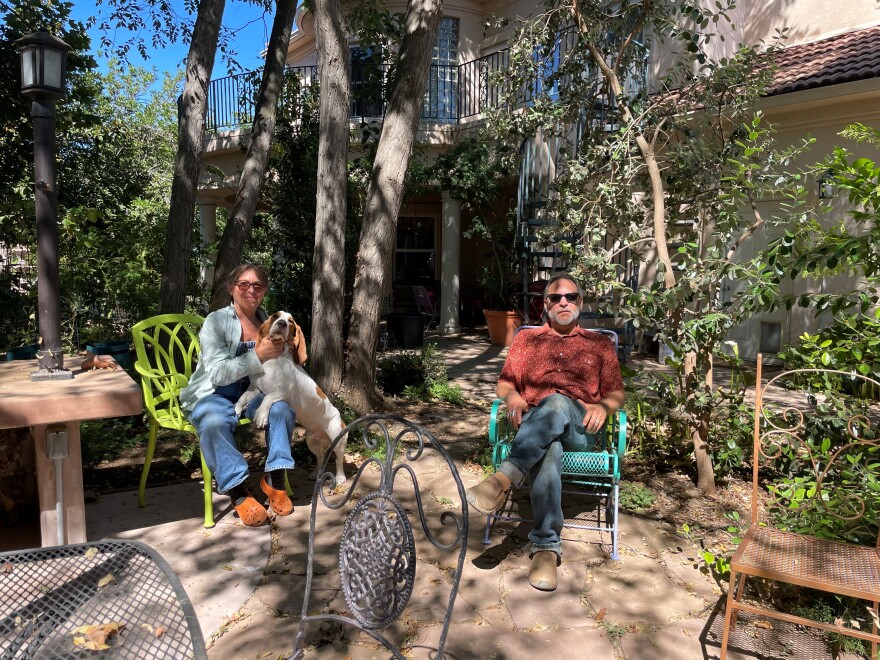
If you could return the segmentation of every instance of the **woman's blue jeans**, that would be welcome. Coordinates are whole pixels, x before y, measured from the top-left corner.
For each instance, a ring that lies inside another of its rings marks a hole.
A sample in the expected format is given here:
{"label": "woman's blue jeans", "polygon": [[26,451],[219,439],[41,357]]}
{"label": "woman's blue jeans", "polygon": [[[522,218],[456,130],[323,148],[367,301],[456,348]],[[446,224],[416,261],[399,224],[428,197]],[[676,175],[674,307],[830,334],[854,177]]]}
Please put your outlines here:
{"label": "woman's blue jeans", "polygon": [[[207,465],[213,473],[219,492],[226,493],[246,480],[249,473],[247,462],[237,447],[233,433],[239,422],[233,406],[247,388],[247,378],[242,381],[220,387],[197,403],[190,415],[190,420],[199,435],[200,449]],[[291,451],[291,439],[297,414],[285,402],[279,401],[272,405],[269,415],[269,422],[265,432],[267,455],[265,470],[291,469],[295,466]],[[250,402],[244,413],[246,417],[252,417],[265,396],[261,393]]]}
{"label": "woman's blue jeans", "polygon": [[544,399],[535,407],[526,412],[519,430],[513,441],[510,454],[499,466],[499,471],[509,477],[514,486],[521,486],[528,475],[530,479],[530,495],[536,527],[529,533],[533,553],[542,550],[550,550],[562,555],[560,534],[564,523],[561,498],[562,451],[592,451],[595,442],[594,437],[585,431],[582,422],[586,411],[580,403],[561,394],[552,394]]}

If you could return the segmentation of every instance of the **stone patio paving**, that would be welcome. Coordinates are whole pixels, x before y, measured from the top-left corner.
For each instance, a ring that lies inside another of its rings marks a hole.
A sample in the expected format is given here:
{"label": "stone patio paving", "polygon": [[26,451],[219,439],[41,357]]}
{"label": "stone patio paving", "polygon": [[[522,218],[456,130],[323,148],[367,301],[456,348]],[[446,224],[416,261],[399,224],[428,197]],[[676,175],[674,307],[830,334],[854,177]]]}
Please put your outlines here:
{"label": "stone patio paving", "polygon": [[[717,658],[723,616],[716,615],[722,589],[698,570],[697,549],[689,544],[668,525],[637,516],[621,514],[620,562],[610,561],[595,532],[567,531],[558,589],[547,594],[528,586],[528,524],[498,523],[489,545],[482,544],[483,518],[471,515],[467,554],[446,647],[449,658],[495,658],[574,657],[640,660]],[[291,651],[302,605],[312,484],[295,481],[294,514],[259,529],[246,529],[227,511],[214,530],[201,528],[199,483],[147,490],[147,508],[138,510],[135,492],[112,494],[87,507],[89,540],[112,536],[142,540],[156,548],[178,573],[197,611],[212,658],[234,660],[287,657]],[[414,527],[419,559],[414,595],[392,635],[409,643],[412,658],[427,658],[436,646],[456,553],[442,553],[426,543],[420,529]],[[453,378],[472,397],[489,401],[506,352],[474,336],[438,340]],[[740,625],[734,646],[762,649],[762,657],[821,658],[826,653],[809,634],[783,630],[775,622],[772,630]],[[389,657],[364,634],[321,625],[310,633],[311,641],[334,639],[308,652],[307,657],[364,659]],[[327,606],[339,612],[347,609],[338,586],[337,557],[329,547],[318,555],[321,568],[315,575],[310,612]],[[419,462],[419,476],[428,515],[437,517],[449,500],[458,501],[453,480],[439,476],[441,463]],[[460,470],[465,488],[480,480],[476,472]],[[217,497],[217,512],[228,506],[228,499]],[[757,656],[730,652],[731,660]]]}

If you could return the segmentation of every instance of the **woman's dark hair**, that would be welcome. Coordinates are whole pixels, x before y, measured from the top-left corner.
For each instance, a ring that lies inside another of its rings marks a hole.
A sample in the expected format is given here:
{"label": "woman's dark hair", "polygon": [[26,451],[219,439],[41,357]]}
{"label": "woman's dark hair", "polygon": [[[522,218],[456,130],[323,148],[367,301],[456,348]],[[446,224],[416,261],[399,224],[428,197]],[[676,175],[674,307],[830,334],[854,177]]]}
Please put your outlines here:
{"label": "woman's dark hair", "polygon": [[253,270],[259,279],[264,285],[268,285],[269,279],[267,271],[260,265],[249,263],[243,263],[236,267],[229,275],[226,282],[227,290],[242,276],[240,275],[249,270]]}
{"label": "woman's dark hair", "polygon": [[572,283],[577,289],[578,294],[583,298],[583,292],[578,282],[574,278],[573,276],[566,272],[557,272],[550,277],[545,286],[543,296],[546,297],[551,286],[556,282],[562,280],[566,280]]}

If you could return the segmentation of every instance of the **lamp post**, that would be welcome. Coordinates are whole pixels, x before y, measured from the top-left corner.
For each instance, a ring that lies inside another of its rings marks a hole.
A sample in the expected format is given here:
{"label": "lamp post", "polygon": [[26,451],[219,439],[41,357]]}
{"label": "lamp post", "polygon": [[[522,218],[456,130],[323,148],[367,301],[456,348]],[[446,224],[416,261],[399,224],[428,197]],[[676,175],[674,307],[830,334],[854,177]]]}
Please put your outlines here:
{"label": "lamp post", "polygon": [[72,371],[63,368],[63,353],[60,340],[60,284],[58,266],[57,199],[55,157],[55,101],[65,96],[66,60],[71,47],[59,38],[41,30],[16,40],[21,59],[22,93],[33,100],[35,196],[37,239],[39,350],[37,354],[39,369],[31,374],[31,381],[66,379],[73,378]]}

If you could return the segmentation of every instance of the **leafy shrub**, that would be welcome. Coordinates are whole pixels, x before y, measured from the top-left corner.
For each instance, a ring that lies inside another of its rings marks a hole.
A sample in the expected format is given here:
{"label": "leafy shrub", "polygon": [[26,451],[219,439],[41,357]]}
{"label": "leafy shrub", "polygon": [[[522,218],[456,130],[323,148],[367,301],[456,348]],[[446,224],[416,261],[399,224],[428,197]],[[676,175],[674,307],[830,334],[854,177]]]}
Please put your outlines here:
{"label": "leafy shrub", "polygon": [[[804,414],[802,442],[783,442],[773,466],[776,472],[769,475],[768,489],[774,499],[768,508],[774,526],[821,537],[870,544],[875,542],[880,520],[880,447],[868,445],[847,448],[835,457],[836,452],[858,439],[873,440],[877,437],[866,417],[859,417],[865,412],[862,406],[852,405],[833,396],[816,404],[815,414]],[[785,428],[792,425],[780,416],[774,420],[778,427]],[[847,428],[853,429],[857,438],[848,435]],[[765,447],[765,453],[772,453],[772,447]],[[820,491],[819,475],[823,478]]]}
{"label": "leafy shrub", "polygon": [[651,490],[643,485],[638,483],[628,482],[622,482],[620,486],[619,499],[619,504],[624,510],[635,511],[646,509],[652,505],[656,497]]}
{"label": "leafy shrub", "polygon": [[423,401],[443,400],[458,405],[465,400],[460,386],[449,383],[448,375],[444,365],[442,356],[433,344],[428,344],[419,351],[403,351],[387,356],[377,363],[377,381],[384,392],[391,395],[402,394],[408,398]]}
{"label": "leafy shrub", "polygon": [[[855,622],[857,626],[863,630],[868,630],[871,626],[870,616],[865,613],[866,609],[863,603],[857,599],[843,596],[829,594],[822,592],[815,592],[811,603],[795,607],[794,614],[824,623],[837,625],[841,621],[851,626]],[[843,651],[865,657],[870,657],[868,642],[859,639],[833,632],[823,632],[826,641],[838,654]]]}
{"label": "leafy shrub", "polygon": [[[647,374],[648,388],[640,384],[628,390],[626,407],[632,447],[646,458],[653,460],[659,465],[678,465],[689,462],[693,447],[690,434],[689,413],[683,409],[676,375],[661,373]],[[716,476],[723,477],[742,467],[751,447],[753,422],[752,409],[744,401],[746,388],[754,382],[753,374],[735,370],[731,389],[717,388],[711,391],[700,389],[694,395],[693,410],[708,419],[708,443]],[[644,396],[646,390],[652,395]]]}
{"label": "leafy shrub", "polygon": [[[880,319],[880,310],[873,319],[866,316],[838,316],[831,325],[814,335],[805,332],[799,339],[799,343],[787,348],[779,354],[789,369],[813,368],[818,369],[831,369],[860,374],[880,382]],[[862,398],[875,400],[880,398],[880,391],[869,383],[859,379],[848,378],[840,374],[817,373],[813,374],[801,374],[795,377],[791,384],[819,390],[831,389],[856,395]]]}

